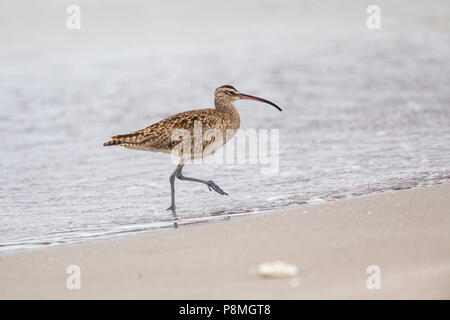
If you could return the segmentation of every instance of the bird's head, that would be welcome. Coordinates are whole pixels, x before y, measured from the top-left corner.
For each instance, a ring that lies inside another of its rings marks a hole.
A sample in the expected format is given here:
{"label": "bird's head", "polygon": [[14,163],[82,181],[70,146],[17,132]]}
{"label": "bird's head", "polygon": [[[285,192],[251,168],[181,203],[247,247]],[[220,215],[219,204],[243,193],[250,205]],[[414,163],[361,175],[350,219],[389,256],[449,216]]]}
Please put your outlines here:
{"label": "bird's head", "polygon": [[282,111],[282,109],[270,101],[257,97],[241,93],[238,91],[233,87],[229,85],[223,85],[215,90],[215,98],[216,104],[221,102],[222,101],[226,103],[231,103],[237,100],[242,99],[259,101],[265,103],[269,104],[273,106],[280,111]]}

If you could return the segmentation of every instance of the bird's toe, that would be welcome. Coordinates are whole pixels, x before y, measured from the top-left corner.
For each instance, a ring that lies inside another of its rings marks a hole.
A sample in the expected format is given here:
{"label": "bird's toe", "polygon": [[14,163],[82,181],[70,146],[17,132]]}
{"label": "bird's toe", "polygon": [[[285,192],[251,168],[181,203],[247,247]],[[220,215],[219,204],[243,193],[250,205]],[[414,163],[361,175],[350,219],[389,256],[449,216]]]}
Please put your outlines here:
{"label": "bird's toe", "polygon": [[208,187],[211,192],[211,188],[218,193],[222,195],[228,195],[227,193],[223,191],[220,187],[211,180],[209,181],[208,182]]}

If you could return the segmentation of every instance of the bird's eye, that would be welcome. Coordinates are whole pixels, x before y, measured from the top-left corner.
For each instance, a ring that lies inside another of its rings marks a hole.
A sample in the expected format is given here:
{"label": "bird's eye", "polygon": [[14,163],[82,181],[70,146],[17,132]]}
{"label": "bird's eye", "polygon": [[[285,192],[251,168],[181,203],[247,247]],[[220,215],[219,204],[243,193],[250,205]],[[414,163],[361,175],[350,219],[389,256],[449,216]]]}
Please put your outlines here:
{"label": "bird's eye", "polygon": [[231,91],[230,91],[225,92],[229,95],[233,95],[234,93]]}

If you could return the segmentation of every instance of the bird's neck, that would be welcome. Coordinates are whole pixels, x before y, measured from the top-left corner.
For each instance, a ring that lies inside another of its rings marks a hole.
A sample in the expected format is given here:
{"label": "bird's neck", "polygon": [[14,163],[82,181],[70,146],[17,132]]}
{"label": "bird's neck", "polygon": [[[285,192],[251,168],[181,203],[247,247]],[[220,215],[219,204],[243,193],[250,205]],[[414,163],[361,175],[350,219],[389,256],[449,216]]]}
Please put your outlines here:
{"label": "bird's neck", "polygon": [[[240,118],[239,114],[237,110],[234,106],[232,102],[226,101],[219,99],[215,99],[215,106],[217,111],[221,113],[222,113],[222,118],[225,120],[226,124],[226,128],[234,130],[234,135],[239,128],[240,126]],[[229,137],[230,139],[232,135],[227,138],[228,141]]]}
{"label": "bird's neck", "polygon": [[215,108],[219,111],[227,113],[238,113],[232,102],[223,100],[221,99],[215,99]]}

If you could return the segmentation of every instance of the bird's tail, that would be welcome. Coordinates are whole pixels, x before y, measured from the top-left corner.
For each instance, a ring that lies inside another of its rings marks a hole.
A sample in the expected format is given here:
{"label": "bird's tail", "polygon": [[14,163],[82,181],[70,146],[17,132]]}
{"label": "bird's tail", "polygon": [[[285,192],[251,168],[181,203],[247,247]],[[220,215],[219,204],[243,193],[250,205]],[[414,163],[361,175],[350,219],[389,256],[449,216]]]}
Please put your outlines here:
{"label": "bird's tail", "polygon": [[144,136],[144,132],[140,131],[135,131],[137,132],[127,133],[129,134],[116,135],[111,137],[111,141],[106,142],[102,145],[106,146],[119,145],[130,144],[134,145],[140,142],[140,139]]}
{"label": "bird's tail", "polygon": [[102,145],[105,146],[120,145],[121,142],[118,140],[112,140],[107,142],[106,142]]}

